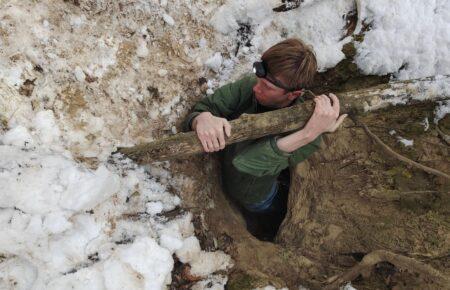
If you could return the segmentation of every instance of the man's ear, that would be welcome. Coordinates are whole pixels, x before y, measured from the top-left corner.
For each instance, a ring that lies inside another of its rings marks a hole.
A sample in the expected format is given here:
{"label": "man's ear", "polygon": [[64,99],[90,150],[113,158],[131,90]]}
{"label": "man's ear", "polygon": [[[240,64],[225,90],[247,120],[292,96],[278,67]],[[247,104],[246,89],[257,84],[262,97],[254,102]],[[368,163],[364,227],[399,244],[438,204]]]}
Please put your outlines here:
{"label": "man's ear", "polygon": [[291,101],[295,100],[297,97],[301,96],[304,92],[301,90],[296,90],[298,91],[289,92],[288,95],[288,99]]}

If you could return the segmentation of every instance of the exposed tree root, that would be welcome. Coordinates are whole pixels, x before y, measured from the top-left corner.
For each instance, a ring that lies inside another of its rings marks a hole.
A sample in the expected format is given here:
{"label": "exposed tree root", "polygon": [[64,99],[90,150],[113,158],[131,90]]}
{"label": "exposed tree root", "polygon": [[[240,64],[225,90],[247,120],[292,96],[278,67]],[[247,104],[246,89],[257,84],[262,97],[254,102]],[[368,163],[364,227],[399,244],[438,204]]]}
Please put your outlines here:
{"label": "exposed tree root", "polygon": [[450,279],[434,268],[428,265],[411,258],[383,250],[376,250],[364,256],[361,262],[336,279],[330,284],[323,288],[326,290],[337,289],[341,285],[347,282],[349,282],[355,279],[360,275],[367,278],[375,265],[381,262],[388,262],[392,264],[398,269],[410,271],[423,275],[425,279],[442,287],[441,289],[449,289]]}
{"label": "exposed tree root", "polygon": [[450,136],[445,134],[439,127],[437,124],[436,129],[438,133],[438,134],[444,142],[448,145],[450,145]]}
{"label": "exposed tree root", "polygon": [[354,119],[356,123],[360,124],[367,134],[369,136],[379,144],[388,154],[401,161],[411,166],[422,170],[430,174],[431,174],[445,178],[450,180],[450,175],[447,174],[436,169],[428,167],[412,160],[404,156],[399,154],[396,152],[382,141],[379,137],[372,132],[370,130],[365,124]]}

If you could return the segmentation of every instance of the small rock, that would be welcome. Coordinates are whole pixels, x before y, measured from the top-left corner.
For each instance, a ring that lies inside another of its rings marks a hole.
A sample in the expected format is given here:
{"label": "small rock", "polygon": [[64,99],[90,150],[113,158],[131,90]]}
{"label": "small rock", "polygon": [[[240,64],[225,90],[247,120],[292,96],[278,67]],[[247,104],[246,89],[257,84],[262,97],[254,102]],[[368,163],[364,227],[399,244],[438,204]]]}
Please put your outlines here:
{"label": "small rock", "polygon": [[168,71],[164,69],[162,69],[158,70],[158,72],[159,76],[163,77],[167,75],[168,73]]}
{"label": "small rock", "polygon": [[149,55],[149,50],[148,50],[146,41],[142,39],[139,39],[139,44],[137,48],[136,53],[138,57],[144,58]]}
{"label": "small rock", "polygon": [[162,17],[163,17],[163,19],[168,25],[173,26],[175,25],[175,22],[173,18],[169,15],[165,13],[164,13]]}
{"label": "small rock", "polygon": [[81,68],[82,67],[77,66],[74,71],[75,78],[79,81],[81,82],[85,80],[86,75],[85,74]]}

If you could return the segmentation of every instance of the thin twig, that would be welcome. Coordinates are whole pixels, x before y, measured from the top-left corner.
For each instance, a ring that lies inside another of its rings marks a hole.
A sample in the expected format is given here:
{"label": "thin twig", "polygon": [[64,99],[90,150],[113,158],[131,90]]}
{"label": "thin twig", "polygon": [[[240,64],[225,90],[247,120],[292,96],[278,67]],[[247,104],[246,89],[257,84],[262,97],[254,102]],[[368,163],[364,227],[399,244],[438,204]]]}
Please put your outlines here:
{"label": "thin twig", "polygon": [[374,266],[381,262],[389,262],[399,269],[406,270],[424,275],[427,280],[432,280],[437,284],[447,288],[450,283],[450,279],[444,275],[439,271],[428,265],[409,257],[408,257],[383,250],[376,250],[364,256],[361,262],[336,279],[335,277],[329,281],[334,281],[330,284],[323,288],[326,289],[338,289],[338,287],[346,282],[349,282],[355,279],[360,275],[364,277],[368,277]]}
{"label": "thin twig", "polygon": [[445,134],[439,127],[437,124],[436,129],[439,135],[447,145],[450,145],[450,136]]}
{"label": "thin twig", "polygon": [[430,174],[431,174],[445,178],[450,180],[450,175],[447,174],[436,169],[425,166],[406,157],[397,153],[391,148],[382,141],[378,136],[371,132],[367,126],[365,124],[354,119],[354,121],[355,121],[360,124],[367,134],[368,135],[374,140],[389,154],[399,160],[410,165],[411,166],[418,168]]}
{"label": "thin twig", "polygon": [[399,194],[405,194],[403,195],[410,194],[416,194],[433,193],[437,193],[440,191],[430,190],[419,190],[417,191],[400,191]]}

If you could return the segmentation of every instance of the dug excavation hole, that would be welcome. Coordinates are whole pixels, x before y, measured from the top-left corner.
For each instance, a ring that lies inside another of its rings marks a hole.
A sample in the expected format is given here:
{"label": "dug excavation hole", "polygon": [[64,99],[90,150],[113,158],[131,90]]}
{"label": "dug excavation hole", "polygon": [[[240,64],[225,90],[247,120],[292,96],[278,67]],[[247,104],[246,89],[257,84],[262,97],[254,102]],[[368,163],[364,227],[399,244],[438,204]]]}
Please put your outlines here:
{"label": "dug excavation hole", "polygon": [[[367,254],[377,250],[384,250],[409,257],[434,268],[445,276],[450,275],[450,222],[448,217],[450,212],[450,184],[447,180],[410,167],[389,156],[358,127],[350,120],[346,120],[343,127],[336,134],[324,136],[324,146],[307,161],[300,164],[292,170],[286,217],[281,225],[273,243],[258,240],[247,231],[242,215],[221,190],[219,163],[213,154],[194,157],[189,160],[172,162],[172,172],[182,174],[186,179],[180,194],[186,205],[197,217],[196,229],[205,249],[221,249],[233,256],[235,266],[230,274],[227,289],[250,289],[270,284],[279,287],[287,286],[291,289],[296,289],[301,285],[314,289],[321,289],[355,265]],[[444,172],[450,172],[449,147],[440,137],[433,122],[434,103],[424,103],[419,105],[386,109],[366,116],[360,119],[387,144],[399,153],[411,159]],[[358,289],[443,289],[441,284],[432,277],[406,269],[399,269],[389,263],[378,263],[368,276],[353,281],[352,285]],[[439,122],[440,129],[448,134],[450,130],[450,120],[448,116]],[[401,143],[403,139],[413,140],[413,146],[406,146]],[[426,117],[429,121],[429,129],[424,124]]]}

